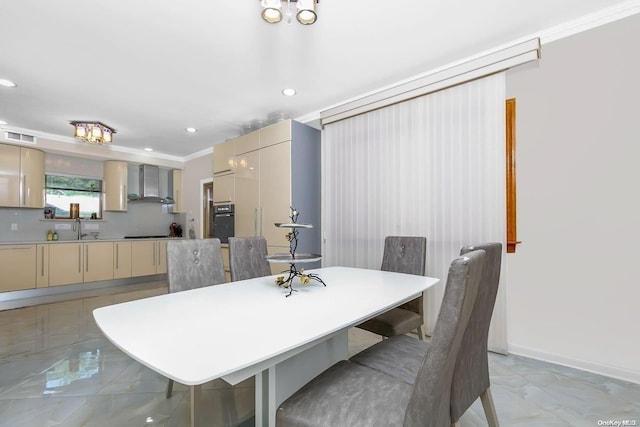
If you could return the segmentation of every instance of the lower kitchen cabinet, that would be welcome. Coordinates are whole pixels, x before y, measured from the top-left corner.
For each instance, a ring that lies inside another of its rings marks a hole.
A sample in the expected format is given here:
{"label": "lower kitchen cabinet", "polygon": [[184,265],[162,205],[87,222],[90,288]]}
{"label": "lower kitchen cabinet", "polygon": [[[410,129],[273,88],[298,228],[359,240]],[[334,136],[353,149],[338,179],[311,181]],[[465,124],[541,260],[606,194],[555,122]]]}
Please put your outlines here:
{"label": "lower kitchen cabinet", "polygon": [[84,264],[83,281],[88,282],[110,280],[114,279],[114,242],[92,242],[83,244],[84,252]]}
{"label": "lower kitchen cabinet", "polygon": [[0,246],[0,292],[36,288],[36,276],[34,271],[36,264],[36,244],[32,245],[4,245]]}
{"label": "lower kitchen cabinet", "polygon": [[104,281],[167,273],[167,239],[156,240],[150,239],[141,241],[76,241],[35,244],[0,244],[0,292],[3,292],[100,281]]}
{"label": "lower kitchen cabinet", "polygon": [[167,274],[167,240],[158,240],[157,243],[158,258],[158,262],[156,270],[156,274]]}
{"label": "lower kitchen cabinet", "polygon": [[49,286],[54,286],[78,283],[83,283],[83,243],[58,243],[50,245],[49,252]]}
{"label": "lower kitchen cabinet", "polygon": [[114,258],[113,273],[114,279],[130,278],[132,274],[132,264],[131,260],[132,250],[132,242],[114,242],[114,251],[113,260]]}
{"label": "lower kitchen cabinet", "polygon": [[131,273],[132,277],[159,274],[163,274],[167,272],[166,248],[167,244],[167,240],[145,240],[132,242],[132,255],[131,259],[132,264]]}
{"label": "lower kitchen cabinet", "polygon": [[221,251],[226,280],[227,282],[231,282],[230,271],[229,249],[228,245],[224,245],[221,247]]}

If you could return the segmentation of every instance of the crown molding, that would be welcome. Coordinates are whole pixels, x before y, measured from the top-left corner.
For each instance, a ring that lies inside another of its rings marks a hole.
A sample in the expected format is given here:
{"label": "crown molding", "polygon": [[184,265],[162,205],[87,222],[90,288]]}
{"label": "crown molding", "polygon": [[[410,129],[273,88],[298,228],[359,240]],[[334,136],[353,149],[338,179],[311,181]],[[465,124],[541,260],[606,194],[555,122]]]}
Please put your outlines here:
{"label": "crown molding", "polygon": [[608,8],[603,9],[598,11],[544,30],[535,35],[540,38],[542,44],[548,43],[580,33],[621,19],[640,13],[640,0],[630,0]]}

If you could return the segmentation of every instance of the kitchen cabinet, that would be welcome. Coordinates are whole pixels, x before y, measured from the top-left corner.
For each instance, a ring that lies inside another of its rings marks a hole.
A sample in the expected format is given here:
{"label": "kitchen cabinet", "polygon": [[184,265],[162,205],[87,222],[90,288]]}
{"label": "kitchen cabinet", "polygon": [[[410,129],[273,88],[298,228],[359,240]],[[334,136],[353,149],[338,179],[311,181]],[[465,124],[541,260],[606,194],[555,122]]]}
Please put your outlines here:
{"label": "kitchen cabinet", "polygon": [[213,172],[214,176],[221,174],[226,174],[232,172],[233,167],[234,155],[234,140],[229,140],[223,143],[217,144],[213,147],[214,152],[213,155]]}
{"label": "kitchen cabinet", "polygon": [[156,242],[157,250],[157,257],[158,261],[156,270],[156,274],[167,274],[167,240],[160,240]]}
{"label": "kitchen cabinet", "polygon": [[[235,195],[234,199],[235,209],[235,236],[256,236],[261,235],[260,230],[259,218],[260,196],[260,151],[254,151],[237,156],[245,167],[236,169],[235,180]],[[214,177],[214,197],[216,190]]]}
{"label": "kitchen cabinet", "polygon": [[104,206],[103,210],[108,211],[127,211],[127,207],[128,195],[127,191],[128,169],[127,163],[122,161],[104,161],[104,168],[103,184],[104,190]]}
{"label": "kitchen cabinet", "polygon": [[288,252],[289,244],[282,229],[275,227],[275,223],[288,221],[291,206],[300,212],[299,222],[313,224],[315,228],[302,230],[298,249],[298,253],[320,253],[321,246],[320,211],[320,131],[291,120],[287,120],[257,131],[259,135],[260,149],[237,155],[235,173],[235,235],[239,237],[247,237],[259,235],[266,237],[269,253]]}
{"label": "kitchen cabinet", "polygon": [[214,176],[213,181],[213,197],[212,204],[227,204],[234,203],[235,197],[235,174],[231,173],[226,175]]}
{"label": "kitchen cabinet", "polygon": [[227,244],[225,244],[221,246],[221,250],[223,265],[224,268],[226,281],[229,282],[231,281],[230,272],[229,248]]}
{"label": "kitchen cabinet", "polygon": [[260,147],[260,136],[259,132],[255,131],[240,136],[233,139],[233,143],[235,156],[259,149]]}
{"label": "kitchen cabinet", "polygon": [[258,131],[259,137],[260,148],[266,147],[283,142],[292,140],[292,120],[285,120],[262,128]]}
{"label": "kitchen cabinet", "polygon": [[38,244],[36,247],[36,287],[40,288],[49,286],[49,258],[50,244]]}
{"label": "kitchen cabinet", "polygon": [[45,158],[44,153],[39,150],[16,146],[0,144],[0,206],[9,207],[43,208],[44,204]]}
{"label": "kitchen cabinet", "polygon": [[305,206],[299,206],[292,200],[291,185],[292,181],[291,166],[291,142],[287,141],[266,147],[260,150],[261,163],[260,174],[260,207],[261,211],[260,218],[262,224],[261,233],[267,240],[269,246],[280,246],[288,248],[289,244],[282,229],[273,225],[279,222],[286,222],[290,214],[290,207],[294,207],[306,215]]}
{"label": "kitchen cabinet", "polygon": [[49,286],[55,286],[79,283],[83,283],[83,244],[79,242],[72,242],[68,243],[59,243],[51,244],[49,248]]}
{"label": "kitchen cabinet", "polygon": [[240,237],[257,236],[264,236],[267,240],[268,246],[275,246],[288,247],[288,242],[285,237],[285,232],[273,225],[277,222],[286,222],[290,214],[291,198],[291,173],[290,169],[291,157],[291,142],[287,141],[266,147],[262,149],[239,156],[249,167],[245,168],[238,168],[236,172],[235,220],[235,235]]}
{"label": "kitchen cabinet", "polygon": [[114,280],[114,242],[92,242],[83,244],[84,254],[84,264],[83,281],[88,282]]}
{"label": "kitchen cabinet", "polygon": [[113,269],[113,273],[114,279],[130,278],[132,274],[132,242],[114,242],[114,251],[113,258],[114,262]]}
{"label": "kitchen cabinet", "polygon": [[175,169],[169,172],[172,174],[172,182],[173,186],[172,193],[173,200],[174,202],[172,210],[173,213],[179,213],[184,212],[183,195],[183,171],[181,170]]}
{"label": "kitchen cabinet", "polygon": [[36,277],[35,273],[36,261],[36,244],[32,245],[0,245],[0,292],[9,291],[31,289],[36,287]]}
{"label": "kitchen cabinet", "polygon": [[131,275],[133,277],[158,274],[163,274],[167,272],[166,249],[167,240],[144,240],[132,242]]}

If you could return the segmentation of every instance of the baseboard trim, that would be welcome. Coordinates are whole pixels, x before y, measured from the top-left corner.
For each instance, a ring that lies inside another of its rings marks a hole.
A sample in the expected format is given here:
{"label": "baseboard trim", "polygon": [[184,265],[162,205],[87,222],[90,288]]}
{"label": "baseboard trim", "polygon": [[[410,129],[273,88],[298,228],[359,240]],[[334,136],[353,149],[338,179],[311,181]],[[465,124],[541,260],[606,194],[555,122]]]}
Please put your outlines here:
{"label": "baseboard trim", "polygon": [[625,381],[637,384],[640,384],[640,371],[613,366],[567,357],[561,355],[545,352],[522,346],[514,345],[509,343],[509,353],[542,361],[581,370]]}

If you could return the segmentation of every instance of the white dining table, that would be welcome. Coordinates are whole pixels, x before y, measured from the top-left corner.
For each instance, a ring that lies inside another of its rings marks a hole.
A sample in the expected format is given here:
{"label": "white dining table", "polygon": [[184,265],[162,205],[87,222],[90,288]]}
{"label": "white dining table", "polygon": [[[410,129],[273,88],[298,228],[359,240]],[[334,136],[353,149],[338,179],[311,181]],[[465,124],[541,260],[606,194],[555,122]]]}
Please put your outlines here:
{"label": "white dining table", "polygon": [[220,378],[232,385],[255,376],[255,426],[275,425],[275,411],[283,401],[321,372],[338,361],[348,358],[348,329],[414,298],[438,282],[437,278],[346,267],[328,267],[308,271],[316,274],[326,283],[326,287],[315,281],[308,284],[295,283],[297,291],[286,297],[289,291],[275,285],[275,276],[257,278],[142,299],[99,308],[93,311],[97,325],[110,341],[133,359],[174,381],[190,386],[191,396],[191,426],[198,426],[201,418],[200,398],[201,384]]}

